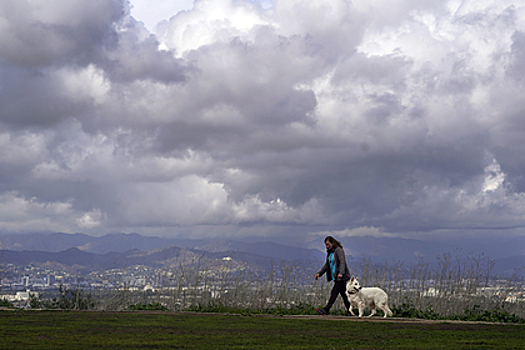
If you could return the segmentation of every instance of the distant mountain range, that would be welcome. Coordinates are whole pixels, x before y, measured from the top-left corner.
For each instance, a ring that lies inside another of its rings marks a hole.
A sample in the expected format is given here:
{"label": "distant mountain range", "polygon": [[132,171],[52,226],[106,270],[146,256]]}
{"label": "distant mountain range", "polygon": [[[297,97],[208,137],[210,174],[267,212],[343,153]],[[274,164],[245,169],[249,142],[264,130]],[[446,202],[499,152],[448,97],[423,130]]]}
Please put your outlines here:
{"label": "distant mountain range", "polygon": [[[297,261],[315,263],[321,266],[325,258],[325,253],[321,250],[287,246],[268,241],[255,243],[249,243],[228,239],[189,240],[118,233],[97,237],[81,234],[45,233],[18,235],[0,235],[0,249],[4,249],[0,257],[0,262],[21,264],[30,261],[53,261],[59,263],[98,267],[119,267],[137,264],[156,266],[183,252],[194,254],[204,254],[219,259],[225,256],[234,256],[239,260],[266,265],[269,261],[278,262],[282,261],[291,262]],[[342,240],[346,254],[351,256],[349,265],[365,257],[377,263],[385,261],[390,262],[394,260],[410,263],[423,259],[435,263],[437,257],[446,253],[457,254],[483,254],[495,260],[495,272],[508,274],[521,267],[525,267],[525,237],[516,237],[509,240],[477,240],[473,243],[457,241],[444,243],[430,242],[419,240],[396,238],[358,237],[350,237]]]}

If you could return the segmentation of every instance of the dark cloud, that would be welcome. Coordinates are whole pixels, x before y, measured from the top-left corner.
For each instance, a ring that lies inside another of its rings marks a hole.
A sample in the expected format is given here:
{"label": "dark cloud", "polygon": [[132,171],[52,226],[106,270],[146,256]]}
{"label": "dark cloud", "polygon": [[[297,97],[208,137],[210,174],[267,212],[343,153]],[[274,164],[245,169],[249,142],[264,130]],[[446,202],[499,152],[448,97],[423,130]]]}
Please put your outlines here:
{"label": "dark cloud", "polygon": [[77,116],[79,112],[90,108],[92,104],[89,100],[80,101],[63,94],[63,85],[53,77],[54,72],[44,69],[25,69],[9,66],[0,66],[0,78],[2,82],[2,93],[0,97],[0,113],[2,117],[1,123],[18,128],[33,127],[49,127],[65,119]]}
{"label": "dark cloud", "polygon": [[77,64],[86,65],[100,57],[103,50],[114,45],[117,38],[114,25],[125,13],[124,0],[96,0],[88,2],[81,0],[64,1],[60,0],[54,0],[44,3],[33,2],[24,0],[18,1],[7,0],[0,3],[0,17],[3,21],[3,28],[0,35],[0,57],[9,64],[25,67],[35,67],[52,66],[66,64]]}
{"label": "dark cloud", "polygon": [[520,31],[516,31],[512,36],[513,41],[511,46],[510,55],[510,63],[507,72],[510,78],[513,79],[522,84],[525,82],[525,33]]}
{"label": "dark cloud", "polygon": [[[124,26],[118,38],[118,43],[107,54],[100,64],[112,81],[120,83],[127,83],[137,80],[151,80],[166,84],[181,82],[185,80],[185,67],[181,62],[173,57],[173,52],[164,50],[159,50],[159,43],[154,35],[141,33],[143,29],[142,25],[131,18],[128,23]],[[141,36],[146,36],[142,41]]]}

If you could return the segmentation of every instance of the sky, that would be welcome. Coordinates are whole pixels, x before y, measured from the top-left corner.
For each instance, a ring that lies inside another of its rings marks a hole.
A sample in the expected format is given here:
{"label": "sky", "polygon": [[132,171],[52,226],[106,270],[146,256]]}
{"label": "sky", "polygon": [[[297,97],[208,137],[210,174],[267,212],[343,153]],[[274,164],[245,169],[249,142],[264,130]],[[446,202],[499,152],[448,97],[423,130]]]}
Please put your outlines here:
{"label": "sky", "polygon": [[83,233],[97,236],[117,232],[187,238],[220,237],[301,242],[330,234],[340,238],[365,235],[430,239],[525,236],[525,14],[525,2],[508,0],[275,0],[262,2],[245,0],[0,0],[0,233],[54,232]]}

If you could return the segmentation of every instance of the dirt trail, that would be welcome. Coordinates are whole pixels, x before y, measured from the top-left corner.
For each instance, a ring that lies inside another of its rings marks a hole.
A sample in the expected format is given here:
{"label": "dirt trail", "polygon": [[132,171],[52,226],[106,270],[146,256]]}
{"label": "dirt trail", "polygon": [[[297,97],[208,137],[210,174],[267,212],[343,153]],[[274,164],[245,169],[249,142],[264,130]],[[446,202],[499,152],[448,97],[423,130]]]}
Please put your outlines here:
{"label": "dirt trail", "polygon": [[445,320],[434,320],[411,318],[387,317],[389,318],[377,317],[368,318],[366,317],[361,318],[354,316],[338,316],[302,315],[263,315],[259,314],[255,315],[248,315],[248,316],[239,314],[219,313],[182,312],[186,314],[198,316],[199,315],[225,315],[249,317],[277,318],[292,319],[313,319],[330,321],[331,320],[355,322],[384,323],[407,324],[415,325],[420,324],[446,324],[469,325],[518,325],[511,323],[492,322],[478,321]]}
{"label": "dirt trail", "polygon": [[391,317],[385,318],[381,317],[363,318],[343,316],[327,316],[306,315],[302,316],[282,316],[284,317],[297,318],[310,319],[314,319],[341,320],[356,322],[388,323],[407,324],[437,324],[441,323],[458,324],[497,324],[499,325],[504,323],[486,322],[471,321],[449,320],[430,320],[426,319],[406,318]]}

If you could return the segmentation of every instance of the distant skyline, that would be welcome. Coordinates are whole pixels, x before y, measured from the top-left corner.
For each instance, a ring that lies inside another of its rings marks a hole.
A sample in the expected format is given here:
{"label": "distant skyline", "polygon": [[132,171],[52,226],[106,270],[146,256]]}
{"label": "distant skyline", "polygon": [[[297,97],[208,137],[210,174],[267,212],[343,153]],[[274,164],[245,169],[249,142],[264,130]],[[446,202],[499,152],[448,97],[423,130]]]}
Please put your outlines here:
{"label": "distant skyline", "polygon": [[380,236],[431,239],[525,236],[525,4],[521,1],[497,0],[365,0],[304,1],[196,0],[130,0],[0,0],[0,233],[50,232],[81,233],[98,236],[118,232],[186,238],[226,237],[259,240],[318,242],[320,237]]}

